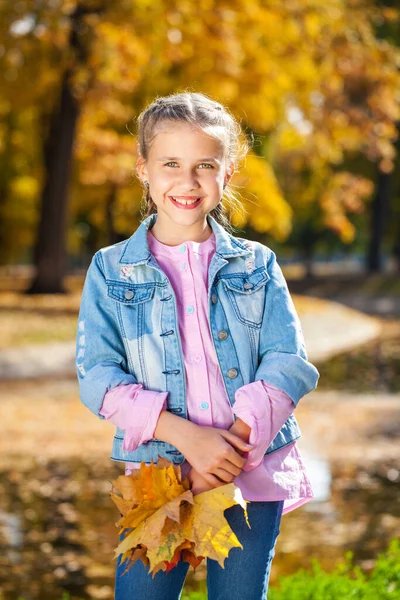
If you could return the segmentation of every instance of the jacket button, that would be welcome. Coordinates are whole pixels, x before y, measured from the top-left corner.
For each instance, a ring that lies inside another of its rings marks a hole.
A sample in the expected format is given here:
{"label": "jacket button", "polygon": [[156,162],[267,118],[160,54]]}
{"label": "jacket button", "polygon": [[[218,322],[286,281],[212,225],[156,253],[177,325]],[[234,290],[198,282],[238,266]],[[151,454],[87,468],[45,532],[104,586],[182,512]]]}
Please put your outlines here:
{"label": "jacket button", "polygon": [[218,332],[218,338],[221,340],[225,340],[228,336],[228,334],[226,330],[222,330]]}
{"label": "jacket button", "polygon": [[227,372],[228,377],[233,379],[233,378],[237,377],[238,373],[237,369],[233,368],[230,368]]}
{"label": "jacket button", "polygon": [[254,287],[254,285],[250,282],[245,282],[243,286],[245,290],[246,289],[250,289]]}
{"label": "jacket button", "polygon": [[131,290],[127,290],[124,295],[125,299],[129,300],[133,298],[134,296],[134,292]]}
{"label": "jacket button", "polygon": [[211,296],[211,300],[213,304],[216,304],[218,300],[217,294],[213,293]]}

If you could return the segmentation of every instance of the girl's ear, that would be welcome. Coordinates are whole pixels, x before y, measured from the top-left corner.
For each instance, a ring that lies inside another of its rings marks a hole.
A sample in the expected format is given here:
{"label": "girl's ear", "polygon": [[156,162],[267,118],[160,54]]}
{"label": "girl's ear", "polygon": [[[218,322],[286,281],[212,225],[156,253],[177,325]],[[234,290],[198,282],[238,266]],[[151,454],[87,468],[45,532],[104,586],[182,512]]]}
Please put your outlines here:
{"label": "girl's ear", "polygon": [[226,186],[228,184],[235,171],[235,166],[233,161],[230,161],[227,166],[226,171],[224,182]]}
{"label": "girl's ear", "polygon": [[138,176],[142,181],[148,179],[146,164],[145,160],[144,159],[141,155],[138,155],[136,161],[136,171]]}

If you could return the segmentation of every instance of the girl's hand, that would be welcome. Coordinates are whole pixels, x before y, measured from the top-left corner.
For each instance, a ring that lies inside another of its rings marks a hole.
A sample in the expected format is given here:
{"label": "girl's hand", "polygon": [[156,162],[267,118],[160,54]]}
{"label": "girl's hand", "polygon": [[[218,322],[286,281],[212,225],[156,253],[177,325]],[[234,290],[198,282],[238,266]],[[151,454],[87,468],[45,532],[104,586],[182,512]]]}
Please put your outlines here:
{"label": "girl's hand", "polygon": [[241,456],[239,452],[248,452],[253,448],[241,439],[241,438],[226,430],[207,426],[196,426],[191,435],[186,436],[181,438],[179,449],[193,468],[203,478],[213,487],[217,487],[233,481],[241,472],[247,460]]}
{"label": "girl's hand", "polygon": [[251,431],[251,427],[248,426],[242,419],[238,418],[237,419],[233,424],[228,431],[234,434],[239,437],[248,444]]}
{"label": "girl's hand", "polygon": [[[198,472],[191,468],[187,474],[187,476],[191,485],[191,490],[194,496],[195,495],[214,488],[215,487],[207,482],[207,480],[202,477]],[[219,485],[223,485],[222,483]]]}

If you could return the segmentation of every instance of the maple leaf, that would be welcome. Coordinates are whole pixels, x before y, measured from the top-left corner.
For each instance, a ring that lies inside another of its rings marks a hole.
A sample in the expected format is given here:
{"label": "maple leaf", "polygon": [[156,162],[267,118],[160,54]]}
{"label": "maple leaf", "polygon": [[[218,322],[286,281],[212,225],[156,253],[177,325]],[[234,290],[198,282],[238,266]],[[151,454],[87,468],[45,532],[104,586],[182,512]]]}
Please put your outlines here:
{"label": "maple leaf", "polygon": [[233,547],[244,548],[224,517],[224,510],[236,504],[241,504],[249,528],[246,504],[239,489],[232,483],[193,496],[187,477],[181,481],[181,468],[160,457],[158,463],[148,465],[144,462],[129,476],[122,475],[112,482],[114,490],[109,494],[122,515],[116,526],[122,526],[121,532],[124,536],[115,550],[116,556],[122,555],[121,562],[126,561],[127,567],[124,573],[140,558],[145,566],[149,565],[153,578],[158,570],[169,571],[181,560],[188,562],[195,570],[205,557],[215,559],[223,568],[225,559]]}
{"label": "maple leaf", "polygon": [[[161,560],[172,560],[177,545],[183,542],[185,538],[180,530],[173,531],[171,527],[164,528],[166,518],[179,523],[180,518],[179,511],[180,504],[185,501],[194,503],[194,499],[190,489],[178,497],[168,502],[142,521],[132,532],[127,535],[119,545],[116,550],[117,555],[129,549],[137,546],[143,544],[147,546],[147,555],[153,568]],[[146,515],[149,509],[146,507]]]}
{"label": "maple leaf", "polygon": [[224,517],[223,512],[236,504],[240,504],[244,510],[244,516],[250,529],[246,507],[246,502],[243,498],[239,488],[232,483],[200,493],[194,497],[195,505],[191,508],[189,517],[186,523],[182,523],[183,532],[186,538],[192,540],[195,544],[196,554],[216,560],[222,568],[231,548],[236,547],[244,548]]}

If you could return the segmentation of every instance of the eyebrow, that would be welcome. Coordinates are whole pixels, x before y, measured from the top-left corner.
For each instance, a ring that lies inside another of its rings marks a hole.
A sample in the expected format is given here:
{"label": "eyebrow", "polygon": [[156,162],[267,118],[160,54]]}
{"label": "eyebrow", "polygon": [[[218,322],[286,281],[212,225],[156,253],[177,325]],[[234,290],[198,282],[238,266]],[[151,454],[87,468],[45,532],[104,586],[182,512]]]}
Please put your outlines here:
{"label": "eyebrow", "polygon": [[[222,162],[214,157],[204,157],[206,158],[197,159],[200,161],[213,161],[217,163],[218,163]],[[158,161],[171,160],[180,160],[180,157],[166,157],[166,156],[158,159]]]}

